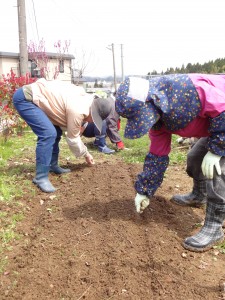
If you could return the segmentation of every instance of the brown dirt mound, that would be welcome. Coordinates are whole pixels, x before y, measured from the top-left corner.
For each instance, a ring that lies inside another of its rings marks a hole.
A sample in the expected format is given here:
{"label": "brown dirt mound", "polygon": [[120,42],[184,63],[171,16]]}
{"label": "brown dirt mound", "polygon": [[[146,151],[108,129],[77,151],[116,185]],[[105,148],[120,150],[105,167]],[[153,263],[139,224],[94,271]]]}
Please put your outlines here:
{"label": "brown dirt mound", "polygon": [[93,300],[120,299],[143,300],[150,299],[201,300],[224,299],[223,290],[225,263],[224,255],[214,249],[200,254],[184,250],[182,246],[182,240],[193,233],[196,229],[195,225],[202,222],[205,212],[201,209],[182,208],[173,204],[169,201],[173,193],[184,192],[191,190],[191,180],[186,176],[184,167],[179,168],[174,165],[168,168],[164,182],[152,200],[149,208],[141,215],[136,214],[134,206],[134,199],[135,193],[133,185],[137,173],[141,171],[142,166],[135,164],[126,164],[121,161],[114,162],[104,161],[90,168],[82,164],[71,165],[72,173],[61,176],[51,175],[51,180],[55,187],[60,187],[55,194],[46,194],[38,191],[34,197],[29,192],[21,200],[24,204],[26,217],[20,224],[19,232],[24,236],[13,245],[13,251],[9,251],[8,256],[10,262],[5,273],[1,276],[0,299],[25,300],[45,299],[58,300],[75,300],[84,299]]}

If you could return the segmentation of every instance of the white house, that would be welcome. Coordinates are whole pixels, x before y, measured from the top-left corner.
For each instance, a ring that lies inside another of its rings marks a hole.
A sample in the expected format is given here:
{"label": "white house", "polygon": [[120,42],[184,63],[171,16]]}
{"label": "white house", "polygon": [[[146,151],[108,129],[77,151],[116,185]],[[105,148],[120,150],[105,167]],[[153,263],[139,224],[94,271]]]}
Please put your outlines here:
{"label": "white house", "polygon": [[[45,54],[48,60],[47,65],[46,77],[50,80],[54,79],[54,75],[56,74],[56,70],[60,70],[57,73],[57,79],[71,82],[73,81],[72,60],[76,58],[70,54],[61,54],[59,58],[59,53],[54,53],[46,52]],[[20,73],[19,53],[5,52],[0,52],[0,80],[3,75],[7,75],[12,70],[18,77]],[[29,71],[32,77],[38,77],[39,73],[38,66],[33,63],[29,57],[28,66]]]}

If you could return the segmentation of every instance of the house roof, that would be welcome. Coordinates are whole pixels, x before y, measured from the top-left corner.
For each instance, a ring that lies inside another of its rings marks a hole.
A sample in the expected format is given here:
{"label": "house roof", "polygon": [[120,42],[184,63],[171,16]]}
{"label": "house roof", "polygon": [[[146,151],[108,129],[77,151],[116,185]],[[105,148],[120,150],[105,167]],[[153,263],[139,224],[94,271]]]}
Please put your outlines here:
{"label": "house roof", "polygon": [[19,53],[7,52],[0,52],[0,57],[2,58],[3,57],[14,58],[18,58],[19,57]]}
{"label": "house roof", "polygon": [[[9,52],[0,52],[0,58],[19,58],[19,53]],[[48,57],[49,58],[58,58],[60,54],[51,52],[46,52],[46,54]],[[70,60],[75,59],[74,55],[70,54],[62,54],[62,56],[65,60],[66,59]],[[38,55],[38,52],[37,53]]]}

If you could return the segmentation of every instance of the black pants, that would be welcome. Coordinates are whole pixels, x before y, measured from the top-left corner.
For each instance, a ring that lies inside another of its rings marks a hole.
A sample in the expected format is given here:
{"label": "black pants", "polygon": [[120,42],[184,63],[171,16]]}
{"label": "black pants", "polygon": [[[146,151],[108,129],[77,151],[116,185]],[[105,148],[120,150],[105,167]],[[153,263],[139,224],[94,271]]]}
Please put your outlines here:
{"label": "black pants", "polygon": [[214,167],[214,176],[212,180],[207,179],[202,172],[201,166],[204,156],[208,153],[207,146],[207,138],[200,138],[195,144],[189,151],[187,157],[187,166],[186,170],[187,174],[195,180],[206,180],[206,185],[207,195],[208,201],[225,205],[225,157],[220,158],[220,164],[222,172],[221,176],[218,175],[216,170]]}

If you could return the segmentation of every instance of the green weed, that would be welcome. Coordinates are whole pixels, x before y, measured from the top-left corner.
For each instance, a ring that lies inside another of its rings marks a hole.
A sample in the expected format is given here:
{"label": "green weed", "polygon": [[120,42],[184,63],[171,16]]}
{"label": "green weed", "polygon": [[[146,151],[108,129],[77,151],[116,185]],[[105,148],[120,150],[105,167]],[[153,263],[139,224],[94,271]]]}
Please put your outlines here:
{"label": "green weed", "polygon": [[[124,132],[126,124],[126,119],[122,118],[121,121],[121,125],[120,134],[123,141],[127,149],[125,151],[121,151],[119,154],[125,161],[131,163],[143,163],[146,155],[149,152],[150,142],[148,135],[148,134],[140,138],[133,140],[124,138]],[[169,155],[170,160],[170,164],[177,164],[184,163],[186,162],[186,158],[188,147],[182,147],[181,149],[176,141],[178,137],[178,136],[174,135],[173,134],[172,139],[171,151]]]}

